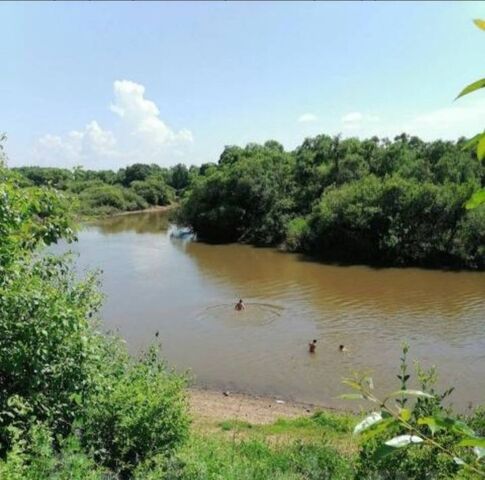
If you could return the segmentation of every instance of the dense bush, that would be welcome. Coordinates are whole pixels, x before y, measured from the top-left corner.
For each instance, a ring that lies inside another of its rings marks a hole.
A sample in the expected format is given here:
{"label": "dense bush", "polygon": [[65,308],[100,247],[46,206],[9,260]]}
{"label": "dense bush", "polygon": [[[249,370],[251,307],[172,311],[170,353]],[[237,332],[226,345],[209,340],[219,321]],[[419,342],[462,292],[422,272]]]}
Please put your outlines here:
{"label": "dense bush", "polygon": [[[0,164],[0,475],[7,480],[57,478],[110,478],[102,475],[105,467],[115,475],[128,476],[137,465],[152,455],[169,456],[186,437],[188,425],[186,413],[184,380],[168,371],[154,350],[138,362],[128,355],[124,346],[118,339],[101,335],[96,328],[96,316],[101,300],[95,275],[89,275],[79,281],[68,258],[49,256],[41,249],[61,238],[74,239],[66,198],[50,188],[18,188],[18,178]],[[132,192],[120,197],[126,202],[132,201]],[[119,194],[112,190],[114,199]]]}
{"label": "dense bush", "polygon": [[93,185],[81,191],[79,196],[81,207],[81,213],[86,214],[104,214],[119,211],[131,211],[145,208],[149,205],[143,198],[134,192],[119,186],[106,185]]}
{"label": "dense bush", "polygon": [[79,440],[76,436],[72,435],[62,440],[56,447],[51,432],[43,424],[33,424],[29,431],[24,434],[19,429],[12,429],[13,439],[11,448],[2,461],[0,458],[0,478],[6,480],[108,480],[110,477],[106,469],[97,465],[91,457],[82,450]]}
{"label": "dense bush", "polygon": [[437,185],[402,178],[398,176],[381,179],[371,175],[358,181],[336,188],[328,188],[308,218],[309,228],[303,232],[303,237],[300,241],[308,250],[342,260],[369,261],[402,264],[438,264],[440,260],[449,265],[467,263],[471,266],[483,267],[483,252],[478,251],[480,243],[475,244],[475,255],[461,256],[463,249],[459,250],[454,246],[470,232],[460,222],[467,218],[464,204],[474,190],[469,184],[453,184]]}
{"label": "dense bush", "polygon": [[65,190],[74,177],[74,173],[67,169],[48,167],[44,167],[32,166],[30,167],[20,167],[16,169],[19,173],[29,181],[33,186],[51,186],[57,189]]}
{"label": "dense bush", "polygon": [[13,169],[18,175],[17,183],[20,187],[37,186],[49,186],[65,191],[69,194],[74,194],[70,197],[76,209],[81,215],[107,215],[119,212],[144,209],[149,206],[168,205],[174,200],[176,188],[181,193],[188,184],[190,178],[187,168],[182,165],[177,165],[169,169],[164,169],[157,165],[133,164],[116,172],[109,170],[87,170],[77,167],[72,170],[60,168],[40,167],[21,167]]}
{"label": "dense bush", "polygon": [[168,205],[174,197],[173,190],[165,183],[161,177],[150,177],[143,181],[133,181],[131,184],[131,189],[146,201],[149,205]]}
{"label": "dense bush", "polygon": [[294,152],[285,152],[277,142],[268,142],[263,146],[251,144],[245,148],[225,147],[217,166],[212,166],[199,175],[189,187],[179,215],[179,221],[191,226],[200,238],[212,241],[240,241],[268,245],[284,244],[288,249],[312,254],[339,261],[407,265],[466,267],[483,269],[485,265],[485,219],[482,206],[474,212],[465,208],[466,201],[482,185],[485,178],[485,169],[474,153],[463,151],[463,140],[456,142],[437,141],[429,143],[403,134],[391,141],[374,138],[362,141],[322,135],[307,139]]}
{"label": "dense bush", "polygon": [[118,361],[109,375],[99,380],[96,386],[97,390],[86,402],[83,425],[83,441],[86,447],[93,448],[96,460],[115,471],[124,472],[131,472],[139,463],[156,455],[168,458],[174,449],[185,440],[188,430],[188,421],[186,413],[185,383],[182,378],[169,374],[166,368],[157,355],[156,350],[152,350],[139,362],[134,364],[127,360],[123,362]]}
{"label": "dense bush", "polygon": [[293,207],[292,193],[293,189],[293,181],[291,177],[292,165],[292,157],[275,147],[248,145],[244,150],[233,147],[226,148],[221,157],[221,167],[210,175],[198,178],[193,186],[189,197],[184,203],[180,218],[191,225],[202,238],[212,241],[246,241],[265,245],[277,243],[283,239],[289,215]]}

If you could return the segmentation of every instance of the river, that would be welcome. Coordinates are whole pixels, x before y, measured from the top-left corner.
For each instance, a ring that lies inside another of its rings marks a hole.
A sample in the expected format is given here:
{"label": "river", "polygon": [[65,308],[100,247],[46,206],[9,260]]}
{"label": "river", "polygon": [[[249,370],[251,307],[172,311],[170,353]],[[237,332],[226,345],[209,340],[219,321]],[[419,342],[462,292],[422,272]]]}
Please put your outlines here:
{"label": "river", "polygon": [[[340,407],[351,407],[349,403],[335,398],[348,390],[340,381],[354,370],[372,373],[377,391],[386,392],[400,388],[397,378],[401,342],[406,339],[410,345],[410,360],[419,360],[424,368],[436,364],[439,368],[441,387],[456,386],[451,402],[462,411],[485,400],[485,273],[436,271],[411,268],[402,269],[328,265],[272,249],[233,244],[213,245],[170,238],[167,215],[161,211],[113,217],[85,226],[71,250],[79,253],[78,266],[80,270],[99,268],[106,299],[101,314],[106,329],[116,331],[125,338],[131,351],[136,353],[155,341],[161,341],[164,355],[169,365],[180,371],[188,371],[198,385],[225,390],[242,391]],[[316,353],[310,356],[306,347],[311,339],[318,339]],[[232,306],[241,297],[246,304],[245,312],[236,312]],[[345,345],[349,351],[341,354],[339,344]]]}

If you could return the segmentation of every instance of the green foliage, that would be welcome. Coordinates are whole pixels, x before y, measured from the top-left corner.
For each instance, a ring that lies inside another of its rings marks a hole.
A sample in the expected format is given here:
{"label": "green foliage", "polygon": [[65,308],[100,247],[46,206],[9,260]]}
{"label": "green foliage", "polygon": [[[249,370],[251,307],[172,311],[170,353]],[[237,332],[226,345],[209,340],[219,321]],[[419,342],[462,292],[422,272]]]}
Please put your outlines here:
{"label": "green foliage", "polygon": [[10,174],[16,173],[16,182],[18,186],[23,188],[31,186],[50,186],[56,189],[65,191],[77,212],[83,216],[94,216],[107,215],[120,212],[144,209],[150,206],[167,205],[175,199],[174,188],[170,185],[173,181],[180,193],[188,184],[189,179],[187,167],[178,165],[168,170],[154,164],[134,164],[116,172],[109,170],[92,171],[77,167],[72,170],[56,168],[32,167],[22,167],[13,169]]}
{"label": "green foliage", "polygon": [[278,243],[284,238],[284,234],[293,203],[292,199],[293,181],[291,177],[292,163],[291,156],[273,147],[250,144],[243,150],[237,152],[238,160],[234,160],[235,152],[228,153],[227,147],[221,158],[221,167],[208,176],[198,178],[193,186],[189,196],[183,203],[180,220],[191,225],[202,238],[211,241],[243,241],[266,245]]}
{"label": "green foliage", "polygon": [[83,443],[94,449],[95,459],[115,471],[130,472],[141,462],[155,454],[169,456],[175,447],[185,440],[188,429],[188,420],[186,414],[185,381],[179,377],[170,374],[157,355],[157,351],[153,348],[140,362],[133,364],[126,362],[115,364],[115,370],[97,382],[97,392],[88,399],[83,421]]}
{"label": "green foliage", "polygon": [[[188,425],[186,410],[184,380],[168,370],[153,349],[142,360],[136,361],[129,356],[123,344],[116,338],[101,335],[97,330],[96,316],[101,302],[96,276],[91,273],[81,280],[76,276],[68,258],[49,255],[41,248],[62,238],[73,239],[68,199],[50,187],[18,188],[18,176],[0,165],[0,477],[8,479],[106,479],[104,467],[111,469],[112,476],[127,477],[140,462],[155,454],[169,457],[186,436]],[[83,191],[92,194],[97,191],[100,197],[107,191],[108,198],[120,198],[127,203],[136,201],[136,194],[119,186],[95,185]]]}
{"label": "green foliage", "polygon": [[137,163],[130,166],[126,167],[121,175],[122,179],[121,182],[125,187],[129,187],[133,181],[144,181],[150,176],[161,172],[161,168],[156,165],[150,165]]}
{"label": "green foliage", "polygon": [[189,172],[187,168],[184,164],[177,164],[171,168],[168,177],[168,184],[178,191],[185,189],[189,184]]}
{"label": "green foliage", "polygon": [[[467,143],[464,148],[476,148],[476,154],[479,161],[482,161],[485,157],[485,132],[478,134]],[[483,188],[472,196],[465,206],[469,209],[474,209],[485,203],[485,191]],[[479,80],[474,82],[463,89],[456,98],[457,99],[463,96],[485,87],[485,77]],[[475,19],[474,23],[479,29],[485,30],[485,20]]]}
{"label": "green foliage", "polygon": [[[437,377],[435,368],[426,371],[417,366],[417,374],[421,389],[408,389],[407,357],[408,347],[404,345],[399,376],[401,389],[388,395],[383,400],[375,395],[372,379],[366,376],[357,375],[353,378],[344,380],[344,383],[355,389],[360,397],[374,404],[376,409],[354,427],[354,434],[359,435],[362,441],[358,471],[358,478],[375,479],[382,478],[386,479],[403,478],[409,479],[436,478],[470,478],[485,478],[485,472],[481,447],[485,444],[485,438],[480,437],[483,427],[483,415],[479,409],[476,416],[466,420],[453,415],[451,409],[443,407],[443,400],[451,394],[454,389],[449,389],[441,394],[435,391],[434,387]],[[417,399],[412,405],[408,405],[409,397]],[[479,427],[475,430],[472,425]]]}
{"label": "green foliage", "polygon": [[456,143],[439,141],[428,143],[403,134],[391,141],[374,138],[367,140],[333,138],[325,135],[307,139],[293,152],[285,152],[281,145],[268,142],[264,146],[251,144],[243,148],[233,146],[225,148],[217,166],[212,166],[193,180],[182,203],[177,221],[192,227],[200,238],[213,242],[241,241],[262,245],[283,245],[290,250],[303,252],[338,261],[387,264],[484,268],[485,258],[483,249],[485,225],[482,214],[474,215],[464,206],[467,200],[485,178],[484,167],[473,153],[463,150],[463,139]]}
{"label": "green foliage", "polygon": [[143,181],[134,181],[131,183],[131,187],[135,193],[141,197],[150,205],[168,205],[174,197],[173,190],[165,182],[162,177],[158,177],[152,176]]}
{"label": "green foliage", "polygon": [[14,170],[27,179],[31,185],[38,186],[51,186],[57,189],[65,190],[70,181],[73,179],[73,174],[70,170],[61,168],[45,167],[32,166],[30,167],[19,167]]}
{"label": "green foliage", "polygon": [[81,207],[81,214],[90,215],[108,214],[118,211],[127,211],[138,210],[146,208],[148,204],[143,198],[133,191],[120,186],[101,184],[103,185],[94,185],[82,190],[79,196]]}
{"label": "green foliage", "polygon": [[467,86],[460,92],[456,98],[459,98],[475,91],[482,88],[485,88],[485,78],[483,78],[472,83]]}
{"label": "green foliage", "polygon": [[[8,425],[21,423],[26,425],[33,419],[44,422],[57,433],[67,433],[78,412],[78,399],[86,396],[93,386],[92,363],[97,361],[100,340],[93,329],[90,320],[100,304],[100,297],[96,289],[96,279],[91,276],[80,282],[76,281],[71,273],[70,264],[59,258],[46,257],[39,260],[17,265],[8,280],[0,284],[0,380],[3,387],[0,391],[0,418],[1,432],[5,433]],[[9,443],[0,433],[0,443],[4,446]]]}
{"label": "green foliage", "polygon": [[12,446],[5,459],[0,461],[0,479],[5,480],[40,480],[44,479],[55,480],[105,480],[109,478],[107,472],[101,467],[95,463],[93,459],[82,450],[79,440],[76,436],[71,435],[62,440],[56,449],[51,432],[43,424],[34,424],[26,434],[17,429],[11,429],[13,439]]}
{"label": "green foliage", "polygon": [[335,479],[344,480],[353,478],[353,467],[351,461],[323,442],[310,444],[294,442],[272,446],[268,441],[254,439],[237,441],[230,441],[212,436],[210,437],[193,437],[176,458],[169,462],[163,458],[140,467],[135,478],[142,480],[156,480],[163,478],[174,480],[266,480],[270,478],[281,480],[325,480]]}

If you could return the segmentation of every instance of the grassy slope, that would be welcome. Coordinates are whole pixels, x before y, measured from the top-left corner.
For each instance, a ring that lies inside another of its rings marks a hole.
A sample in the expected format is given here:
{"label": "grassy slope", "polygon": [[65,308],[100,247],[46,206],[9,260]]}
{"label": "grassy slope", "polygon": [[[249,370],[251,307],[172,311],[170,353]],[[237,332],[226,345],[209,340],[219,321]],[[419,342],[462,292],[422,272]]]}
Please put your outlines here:
{"label": "grassy slope", "polygon": [[318,412],[309,417],[286,419],[282,418],[270,424],[254,424],[239,420],[196,419],[190,440],[180,454],[179,459],[185,465],[183,478],[208,480],[223,479],[227,480],[254,479],[343,479],[352,478],[357,446],[351,434],[351,427],[355,422],[355,418],[348,415],[325,412]]}

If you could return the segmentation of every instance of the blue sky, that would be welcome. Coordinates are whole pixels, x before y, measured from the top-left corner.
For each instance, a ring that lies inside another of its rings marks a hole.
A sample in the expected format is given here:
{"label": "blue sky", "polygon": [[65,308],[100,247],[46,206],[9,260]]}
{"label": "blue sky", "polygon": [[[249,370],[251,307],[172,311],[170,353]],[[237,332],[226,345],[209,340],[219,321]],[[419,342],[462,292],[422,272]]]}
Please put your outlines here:
{"label": "blue sky", "polygon": [[137,161],[156,162],[164,165],[216,161],[224,145],[276,139],[291,149],[308,136],[325,133],[349,136],[392,136],[404,131],[430,139],[471,135],[485,126],[485,95],[481,92],[453,103],[453,98],[463,86],[483,76],[485,34],[472,25],[472,18],[485,18],[485,2],[401,3],[394,2],[282,3],[225,2],[163,3],[147,2],[23,3],[0,3],[0,56],[0,130],[8,133],[7,151],[10,165],[31,164],[71,166],[82,164],[89,168],[116,168]]}

